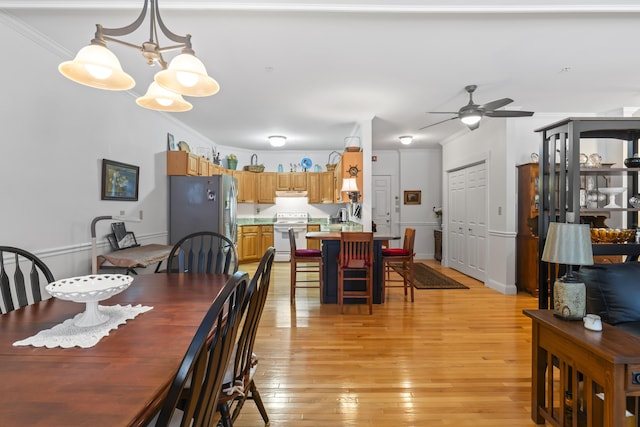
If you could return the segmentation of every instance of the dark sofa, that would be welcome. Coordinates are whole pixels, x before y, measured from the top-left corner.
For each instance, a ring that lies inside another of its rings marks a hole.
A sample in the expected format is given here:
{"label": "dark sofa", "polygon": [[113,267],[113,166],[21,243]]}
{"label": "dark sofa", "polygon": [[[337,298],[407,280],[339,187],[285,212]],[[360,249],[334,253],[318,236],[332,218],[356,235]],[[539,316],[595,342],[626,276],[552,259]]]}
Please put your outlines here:
{"label": "dark sofa", "polygon": [[590,266],[582,266],[576,275],[586,284],[586,309],[587,313],[599,315],[603,321],[629,332],[640,336],[640,262],[631,262],[616,264],[597,264]]}

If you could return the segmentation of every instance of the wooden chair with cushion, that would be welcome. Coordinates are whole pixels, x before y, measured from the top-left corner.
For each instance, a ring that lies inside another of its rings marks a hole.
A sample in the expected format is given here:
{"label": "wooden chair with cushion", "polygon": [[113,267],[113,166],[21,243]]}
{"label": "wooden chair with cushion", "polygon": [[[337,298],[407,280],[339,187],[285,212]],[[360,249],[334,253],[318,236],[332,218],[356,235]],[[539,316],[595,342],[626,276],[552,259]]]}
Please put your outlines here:
{"label": "wooden chair with cushion", "polygon": [[344,300],[356,298],[365,299],[369,307],[369,314],[372,314],[372,305],[373,301],[372,282],[374,256],[373,236],[373,232],[341,232],[340,251],[338,258],[338,302],[340,306],[341,313],[344,313]]}
{"label": "wooden chair with cushion", "polygon": [[[323,262],[321,250],[313,249],[296,249],[295,234],[293,229],[288,229],[291,255],[290,268],[290,300],[291,304],[295,304],[295,294],[296,288],[318,288],[320,291],[320,299],[322,303],[323,287]],[[309,273],[318,273],[318,280],[308,279]],[[298,273],[304,273],[305,279],[298,279]],[[307,283],[317,283],[317,285],[307,285]],[[303,286],[298,284],[303,282]]]}
{"label": "wooden chair with cushion", "polygon": [[216,409],[224,378],[240,326],[240,322],[249,280],[248,273],[238,272],[231,277],[217,297],[215,298],[197,330],[177,371],[155,422],[156,427],[174,425],[199,427],[215,426],[220,419],[220,414]]}
{"label": "wooden chair with cushion", "polygon": [[254,401],[264,421],[265,425],[269,425],[269,418],[254,381],[254,377],[258,364],[258,358],[253,349],[261,316],[268,296],[271,274],[271,270],[275,253],[275,248],[270,246],[265,253],[250,283],[243,325],[226,374],[223,386],[223,392],[219,399],[218,408],[222,416],[222,426],[231,427],[237,418],[246,400],[250,399]]}
{"label": "wooden chair with cushion", "polygon": [[[410,289],[411,301],[414,302],[414,251],[415,229],[411,228],[406,228],[403,243],[403,248],[382,248],[383,274],[383,280],[382,301],[384,301],[387,288],[404,288],[404,292],[405,298],[408,294],[408,289]],[[392,273],[399,273],[402,278],[394,279]],[[391,284],[401,282],[403,284]]]}
{"label": "wooden chair with cushion", "polygon": [[[25,250],[19,248],[7,246],[0,246],[0,307],[1,313],[6,313],[42,300],[43,287],[55,280],[49,268],[35,255]],[[3,258],[7,256],[7,261]]]}
{"label": "wooden chair with cushion", "polygon": [[236,246],[230,239],[223,235],[215,232],[206,231],[202,231],[187,235],[178,241],[172,249],[167,259],[167,273],[206,273],[225,274],[237,272],[239,261]]}

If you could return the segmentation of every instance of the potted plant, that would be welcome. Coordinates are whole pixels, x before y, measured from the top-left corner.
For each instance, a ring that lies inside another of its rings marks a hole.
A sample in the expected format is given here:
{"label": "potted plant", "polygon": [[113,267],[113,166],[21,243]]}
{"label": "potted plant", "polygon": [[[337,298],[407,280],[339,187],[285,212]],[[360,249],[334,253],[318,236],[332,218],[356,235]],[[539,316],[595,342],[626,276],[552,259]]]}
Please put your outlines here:
{"label": "potted plant", "polygon": [[237,158],[235,154],[229,154],[227,157],[227,161],[228,169],[235,170],[237,166]]}
{"label": "potted plant", "polygon": [[440,228],[442,228],[442,216],[443,214],[442,207],[435,207],[434,205],[433,210],[433,211],[437,218],[439,222]]}

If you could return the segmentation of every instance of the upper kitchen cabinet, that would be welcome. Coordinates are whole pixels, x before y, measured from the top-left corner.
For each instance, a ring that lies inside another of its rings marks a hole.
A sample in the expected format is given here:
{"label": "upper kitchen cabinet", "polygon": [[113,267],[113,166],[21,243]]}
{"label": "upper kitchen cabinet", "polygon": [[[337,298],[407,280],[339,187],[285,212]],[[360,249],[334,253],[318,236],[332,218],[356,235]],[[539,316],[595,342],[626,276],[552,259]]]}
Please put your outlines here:
{"label": "upper kitchen cabinet", "polygon": [[247,171],[243,171],[233,170],[231,175],[237,180],[238,184],[238,203],[256,203],[256,173],[251,172]]}
{"label": "upper kitchen cabinet", "polygon": [[[199,176],[199,166],[200,158],[194,154],[184,151],[167,151],[167,163],[166,165],[167,175],[172,176],[187,176],[185,175],[195,176]],[[208,168],[207,173],[208,175]]]}
{"label": "upper kitchen cabinet", "polygon": [[261,173],[257,173],[257,197],[258,203],[269,204],[275,204],[276,172],[263,172]]}
{"label": "upper kitchen cabinet", "polygon": [[[338,166],[341,175],[336,187],[341,188],[342,186],[342,179],[347,178],[355,178],[358,190],[360,191],[359,201],[362,201],[363,193],[363,153],[359,151],[357,152],[344,152],[342,155],[341,160]],[[348,202],[349,198],[346,192],[342,192],[341,197],[341,202]]]}
{"label": "upper kitchen cabinet", "polygon": [[276,175],[276,191],[288,191],[292,190],[297,191],[307,191],[307,172],[278,172]]}
{"label": "upper kitchen cabinet", "polygon": [[321,173],[313,172],[308,173],[307,180],[307,196],[309,204],[317,204],[322,203],[321,190]]}

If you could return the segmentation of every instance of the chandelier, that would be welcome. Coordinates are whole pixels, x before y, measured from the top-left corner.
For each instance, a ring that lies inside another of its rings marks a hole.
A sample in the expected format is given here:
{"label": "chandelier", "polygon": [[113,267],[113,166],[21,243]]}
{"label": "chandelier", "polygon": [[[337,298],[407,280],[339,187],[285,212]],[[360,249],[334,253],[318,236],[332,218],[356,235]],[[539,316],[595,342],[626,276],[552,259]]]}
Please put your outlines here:
{"label": "chandelier", "polygon": [[[96,33],[90,44],[79,51],[73,60],[61,63],[58,68],[63,75],[73,81],[91,87],[108,90],[128,90],[134,87],[135,80],[123,70],[117,57],[107,47],[107,42],[113,42],[140,50],[148,65],[153,66],[157,63],[161,69],[155,76],[145,95],[136,99],[137,104],[148,109],[171,112],[190,111],[193,106],[181,95],[200,97],[213,95],[219,91],[219,84],[207,74],[204,64],[196,57],[191,44],[191,35],[179,36],[170,31],[161,19],[158,7],[158,0],[144,0],[143,10],[133,23],[121,28],[106,28],[96,23]],[[145,20],[149,9],[150,28],[148,40],[139,45],[123,41],[116,38],[130,34],[139,28]],[[158,27],[166,38],[178,44],[161,47],[158,38]],[[181,49],[181,53],[173,58],[168,65],[162,53]]]}

